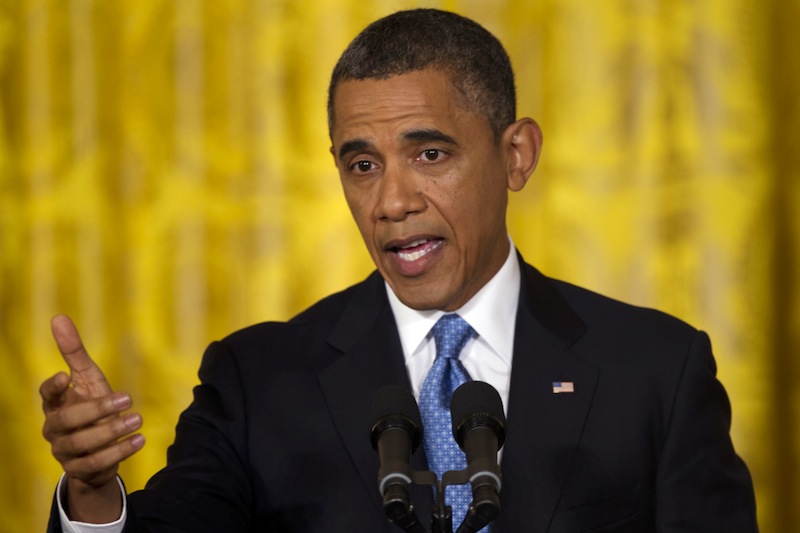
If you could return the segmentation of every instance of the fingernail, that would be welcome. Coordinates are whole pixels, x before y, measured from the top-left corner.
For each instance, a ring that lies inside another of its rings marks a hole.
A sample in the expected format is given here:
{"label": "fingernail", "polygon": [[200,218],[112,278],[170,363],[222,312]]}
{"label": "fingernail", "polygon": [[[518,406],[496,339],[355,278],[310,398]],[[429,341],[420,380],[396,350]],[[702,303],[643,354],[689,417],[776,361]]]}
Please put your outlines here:
{"label": "fingernail", "polygon": [[131,404],[131,399],[129,395],[125,393],[114,393],[112,396],[112,402],[115,408],[122,410],[123,409],[127,409]]}
{"label": "fingernail", "polygon": [[140,448],[144,446],[145,440],[144,436],[140,434],[139,434],[132,436],[130,441],[134,448]]}
{"label": "fingernail", "polygon": [[126,428],[131,429],[135,429],[141,426],[141,416],[136,413],[125,416],[123,420]]}

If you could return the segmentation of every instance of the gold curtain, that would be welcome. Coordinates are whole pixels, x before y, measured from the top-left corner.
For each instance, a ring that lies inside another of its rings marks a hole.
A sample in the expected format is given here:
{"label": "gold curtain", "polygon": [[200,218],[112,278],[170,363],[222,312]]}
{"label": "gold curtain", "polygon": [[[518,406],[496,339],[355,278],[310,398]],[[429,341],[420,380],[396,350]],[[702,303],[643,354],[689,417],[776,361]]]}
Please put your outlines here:
{"label": "gold curtain", "polygon": [[[0,391],[0,531],[34,531],[43,529],[59,469],[42,437],[38,383],[64,367],[49,333],[49,317],[63,311],[76,320],[88,347],[117,389],[130,391],[145,420],[146,448],[121,468],[130,489],[138,489],[164,462],[178,413],[187,405],[204,345],[256,320],[286,319],[319,298],[362,279],[372,268],[344,204],[328,147],[325,113],[327,79],[338,54],[364,25],[391,10],[417,6],[416,2],[347,0],[0,0],[0,373],[5,379]],[[800,57],[795,29],[800,22],[799,0],[640,0],[589,2],[582,0],[450,1],[427,4],[464,13],[483,23],[506,44],[518,74],[520,113],[538,119],[546,136],[541,164],[526,190],[513,197],[509,219],[512,236],[525,257],[547,273],[633,303],[662,308],[710,332],[733,407],[733,438],[755,479],[762,531],[788,532],[800,519],[800,397],[795,384],[800,374],[794,351],[800,346],[800,214]]]}

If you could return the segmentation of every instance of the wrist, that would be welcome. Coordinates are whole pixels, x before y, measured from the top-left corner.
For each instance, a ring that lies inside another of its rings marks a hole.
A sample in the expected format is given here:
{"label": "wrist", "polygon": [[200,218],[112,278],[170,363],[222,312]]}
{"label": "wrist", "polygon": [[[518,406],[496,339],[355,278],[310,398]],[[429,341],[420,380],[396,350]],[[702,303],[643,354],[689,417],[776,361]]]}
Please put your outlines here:
{"label": "wrist", "polygon": [[78,479],[65,475],[63,480],[62,497],[62,504],[69,520],[92,524],[103,524],[116,521],[121,517],[123,506],[123,491],[121,483],[116,475],[101,485],[90,485]]}

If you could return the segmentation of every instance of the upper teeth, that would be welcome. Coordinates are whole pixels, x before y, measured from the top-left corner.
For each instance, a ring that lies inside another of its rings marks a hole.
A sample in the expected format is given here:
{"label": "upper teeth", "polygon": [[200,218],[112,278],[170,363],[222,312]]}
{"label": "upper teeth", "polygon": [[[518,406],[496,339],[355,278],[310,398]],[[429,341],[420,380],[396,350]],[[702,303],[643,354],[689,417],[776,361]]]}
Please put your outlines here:
{"label": "upper teeth", "polygon": [[440,245],[439,241],[435,241],[431,246],[426,246],[413,251],[405,251],[411,248],[420,246],[429,242],[427,239],[422,239],[401,248],[397,253],[398,257],[402,260],[412,262],[417,260],[426,255]]}
{"label": "upper teeth", "polygon": [[428,239],[420,239],[409,244],[401,247],[402,249],[406,249],[415,247],[423,244],[428,241],[426,240]]}

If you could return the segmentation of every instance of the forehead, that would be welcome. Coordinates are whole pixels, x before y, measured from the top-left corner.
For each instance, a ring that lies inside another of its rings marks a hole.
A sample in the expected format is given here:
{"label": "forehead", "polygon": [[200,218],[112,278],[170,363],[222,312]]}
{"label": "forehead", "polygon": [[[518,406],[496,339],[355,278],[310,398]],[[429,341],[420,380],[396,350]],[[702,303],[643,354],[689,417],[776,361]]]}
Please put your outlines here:
{"label": "forehead", "polygon": [[332,132],[334,143],[356,136],[396,133],[405,128],[434,127],[442,128],[448,126],[455,129],[465,114],[470,114],[461,103],[461,98],[447,75],[441,71],[433,69],[425,69],[382,79],[347,80],[340,83],[335,92],[333,103],[335,120]]}

